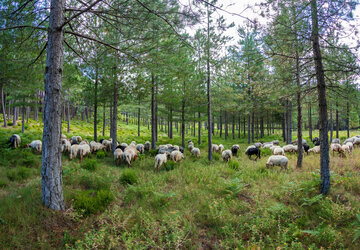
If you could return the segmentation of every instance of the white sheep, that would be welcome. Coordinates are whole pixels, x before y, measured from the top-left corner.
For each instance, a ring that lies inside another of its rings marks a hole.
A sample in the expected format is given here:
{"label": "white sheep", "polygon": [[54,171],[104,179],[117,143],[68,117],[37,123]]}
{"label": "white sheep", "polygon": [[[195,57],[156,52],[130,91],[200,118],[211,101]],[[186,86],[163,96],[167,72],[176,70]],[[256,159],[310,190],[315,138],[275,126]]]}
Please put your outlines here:
{"label": "white sheep", "polygon": [[121,162],[123,158],[123,154],[124,154],[122,150],[119,148],[117,148],[114,152],[114,160],[117,166],[118,165],[121,163]]}
{"label": "white sheep", "polygon": [[67,139],[67,136],[65,134],[61,134],[61,139]]}
{"label": "white sheep", "polygon": [[140,153],[142,153],[140,154],[144,153],[144,145],[142,144],[137,144],[136,146],[136,150],[140,151],[138,152]]}
{"label": "white sheep", "polygon": [[212,151],[214,152],[218,152],[219,148],[220,147],[216,144],[212,144]]}
{"label": "white sheep", "polygon": [[255,145],[254,146],[257,148],[261,148],[263,146],[262,143],[258,142],[253,144]]}
{"label": "white sheep", "polygon": [[357,137],[353,137],[346,139],[344,142],[345,145],[347,142],[351,142],[354,143],[354,142]]}
{"label": "white sheep", "polygon": [[263,148],[270,148],[274,146],[274,144],[270,143],[265,143],[267,144],[263,144]]}
{"label": "white sheep", "polygon": [[173,145],[172,148],[176,151],[180,151],[180,147],[177,145]]}
{"label": "white sheep", "polygon": [[340,139],[338,138],[334,138],[332,141],[332,143],[340,144]]}
{"label": "white sheep", "polygon": [[282,148],[279,146],[271,146],[270,149],[274,155],[274,150],[277,148]]}
{"label": "white sheep", "polygon": [[228,162],[231,158],[232,160],[232,154],[231,150],[224,150],[222,153],[221,158],[222,156],[223,161]]}
{"label": "white sheep", "polygon": [[155,158],[155,166],[154,166],[157,171],[159,172],[161,167],[167,162],[167,158],[169,154],[170,153],[166,152],[163,154],[157,154]]}
{"label": "white sheep", "polygon": [[67,139],[62,139],[61,142],[61,152],[64,153],[70,153],[71,148],[71,144],[69,140]]}
{"label": "white sheep", "polygon": [[307,151],[310,153],[320,154],[320,146],[315,146]]}
{"label": "white sheep", "polygon": [[19,135],[15,134],[13,134],[10,138],[9,140],[10,144],[11,147],[16,148],[20,147],[21,141],[21,139]]}
{"label": "white sheep", "polygon": [[128,147],[124,150],[123,155],[124,160],[129,164],[127,165],[131,165],[131,161],[136,159],[137,155],[136,153],[136,149],[133,148],[129,146],[130,147]]}
{"label": "white sheep", "polygon": [[351,154],[351,151],[349,146],[345,144],[346,145],[342,145],[341,147],[343,151],[344,152],[348,152],[346,153]]}
{"label": "white sheep", "polygon": [[276,140],[272,141],[272,144],[277,145],[279,145],[279,140]]}
{"label": "white sheep", "polygon": [[190,144],[189,143],[188,148],[191,153],[192,151],[195,147],[194,148],[194,144]]}
{"label": "white sheep", "polygon": [[86,139],[82,141],[78,144],[81,145],[85,145],[85,144],[89,145],[89,143]]}
{"label": "white sheep", "polygon": [[285,154],[284,149],[283,149],[280,147],[276,147],[275,149],[274,147],[273,154],[276,155],[280,155],[285,156]]}
{"label": "white sheep", "polygon": [[36,152],[41,153],[42,149],[42,141],[40,140],[35,140],[33,141],[29,144],[25,146],[28,147],[29,147],[36,151]]}
{"label": "white sheep", "polygon": [[105,150],[108,151],[112,151],[112,140],[108,140],[104,139],[105,140],[101,140],[102,145],[104,145]]}
{"label": "white sheep", "polygon": [[71,160],[77,157],[80,146],[81,145],[75,144],[71,146],[70,153],[70,160]]}
{"label": "white sheep", "polygon": [[170,148],[174,145],[171,144],[166,144],[167,147]]}
{"label": "white sheep", "polygon": [[106,147],[102,144],[94,141],[91,141],[90,144],[90,149],[91,153],[92,153],[96,152],[100,150],[104,150],[105,148]]}
{"label": "white sheep", "polygon": [[333,153],[333,155],[334,157],[334,153],[337,152],[338,152],[340,156],[345,156],[344,152],[340,144],[335,143],[331,143],[330,145],[330,149]]}
{"label": "white sheep", "polygon": [[360,146],[360,138],[355,138],[353,142],[353,146],[355,147],[356,146]]}
{"label": "white sheep", "polygon": [[297,152],[297,146],[296,146],[289,144],[284,146],[283,147],[284,152],[289,152],[289,153],[293,152]]}
{"label": "white sheep", "polygon": [[191,154],[197,157],[198,159],[200,156],[200,149],[195,147],[191,150]]}
{"label": "white sheep", "polygon": [[170,154],[171,161],[172,159],[175,162],[182,161],[180,160],[184,159],[184,154],[177,150],[173,151]]}
{"label": "white sheep", "polygon": [[74,136],[71,138],[71,142],[72,146],[74,144],[79,144],[82,140],[83,139],[79,136]]}
{"label": "white sheep", "polygon": [[168,149],[167,145],[161,145],[160,144],[159,149]]}
{"label": "white sheep", "polygon": [[224,151],[224,146],[221,144],[219,144],[218,149],[217,153],[218,151],[218,153],[222,153],[223,149]]}
{"label": "white sheep", "polygon": [[84,157],[88,156],[90,153],[90,146],[87,144],[81,144],[83,145],[79,145],[79,148],[78,153],[80,157],[81,162],[82,161]]}
{"label": "white sheep", "polygon": [[343,145],[348,145],[351,151],[353,150],[354,146],[352,142],[348,142]]}
{"label": "white sheep", "polygon": [[273,155],[269,157],[267,163],[266,162],[266,167],[268,168],[272,166],[280,166],[282,171],[283,169],[287,170],[288,168],[288,158],[286,156],[278,155]]}
{"label": "white sheep", "polygon": [[144,149],[145,151],[149,151],[151,147],[151,143],[148,141],[146,141],[144,145]]}

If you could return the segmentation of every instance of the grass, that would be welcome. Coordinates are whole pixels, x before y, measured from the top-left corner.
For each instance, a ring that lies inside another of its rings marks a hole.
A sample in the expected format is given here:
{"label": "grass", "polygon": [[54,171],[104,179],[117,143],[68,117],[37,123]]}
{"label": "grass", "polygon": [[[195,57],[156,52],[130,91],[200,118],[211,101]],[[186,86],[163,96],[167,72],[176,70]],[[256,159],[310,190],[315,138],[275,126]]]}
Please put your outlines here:
{"label": "grass", "polygon": [[[21,149],[8,149],[4,144],[11,134],[20,132],[21,127],[0,129],[0,248],[128,248],[133,249],[156,248],[241,248],[294,249],[345,248],[356,249],[360,247],[359,227],[360,201],[360,149],[356,148],[352,155],[345,158],[331,156],[331,191],[326,197],[319,195],[319,155],[305,155],[303,169],[296,169],[296,154],[289,155],[289,170],[268,169],[264,166],[270,153],[264,150],[261,158],[256,162],[249,160],[243,153],[247,147],[246,138],[225,140],[215,135],[214,143],[223,144],[227,150],[233,144],[240,144],[239,154],[226,164],[216,153],[212,163],[207,160],[206,131],[203,131],[203,143],[199,146],[202,156],[197,160],[186,150],[184,160],[179,163],[168,162],[158,174],[154,169],[154,151],[138,158],[129,169],[126,165],[116,166],[110,153],[104,152],[95,154],[81,163],[78,159],[69,162],[68,156],[63,156],[63,178],[66,212],[55,212],[43,207],[41,200],[41,156],[23,147],[32,140],[41,138],[41,124],[31,121],[23,136]],[[142,143],[150,139],[150,132],[142,126],[142,136],[137,138],[137,125],[120,123],[119,141],[129,143],[133,140]],[[71,132],[66,136],[79,135],[90,142],[92,134],[92,124],[79,121],[71,121]],[[158,144],[180,144],[178,133],[173,140],[161,135]],[[263,141],[281,139],[280,130],[274,135],[267,137]],[[197,143],[196,138],[187,135],[186,141],[190,139]],[[340,135],[343,139],[347,133],[342,131]],[[351,137],[359,132],[351,131]],[[307,133],[304,138],[310,143]]]}

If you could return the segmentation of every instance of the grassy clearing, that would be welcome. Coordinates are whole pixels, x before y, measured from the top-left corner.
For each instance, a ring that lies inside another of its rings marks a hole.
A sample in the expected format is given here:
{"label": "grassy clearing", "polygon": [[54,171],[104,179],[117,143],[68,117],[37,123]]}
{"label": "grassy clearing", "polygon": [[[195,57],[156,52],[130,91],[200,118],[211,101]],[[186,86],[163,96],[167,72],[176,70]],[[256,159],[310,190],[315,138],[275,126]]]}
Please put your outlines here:
{"label": "grassy clearing", "polygon": [[[116,166],[110,153],[99,153],[82,162],[78,160],[69,161],[67,156],[63,156],[63,174],[64,192],[67,208],[65,212],[53,212],[43,207],[41,201],[40,172],[41,156],[24,148],[13,150],[4,146],[11,133],[20,133],[21,126],[0,130],[0,245],[1,249],[14,248],[130,248],[136,249],[155,248],[253,248],[257,247],[290,249],[317,248],[360,248],[360,239],[353,241],[360,228],[360,222],[356,223],[360,205],[360,149],[356,149],[348,158],[331,157],[332,185],[330,194],[325,198],[318,194],[319,178],[319,155],[305,156],[303,169],[295,169],[296,155],[289,155],[289,170],[282,172],[277,169],[266,169],[265,165],[269,152],[263,152],[263,157],[256,162],[250,161],[243,153],[246,147],[245,138],[226,141],[215,135],[214,143],[222,144],[227,148],[236,143],[240,144],[240,155],[225,165],[216,153],[214,162],[209,162],[206,157],[207,145],[204,131],[200,160],[186,152],[184,161],[177,164],[169,163],[158,174],[154,169],[154,158],[150,154],[139,157],[130,169],[125,166]],[[119,140],[143,142],[150,139],[148,130],[142,126],[142,137],[138,139],[136,125],[126,126],[120,123]],[[91,141],[92,124],[73,121],[70,136],[79,135]],[[32,120],[22,138],[22,146],[41,137],[41,126]],[[172,141],[160,136],[159,143],[180,144],[180,137],[175,137]],[[280,132],[263,140],[280,139]]]}

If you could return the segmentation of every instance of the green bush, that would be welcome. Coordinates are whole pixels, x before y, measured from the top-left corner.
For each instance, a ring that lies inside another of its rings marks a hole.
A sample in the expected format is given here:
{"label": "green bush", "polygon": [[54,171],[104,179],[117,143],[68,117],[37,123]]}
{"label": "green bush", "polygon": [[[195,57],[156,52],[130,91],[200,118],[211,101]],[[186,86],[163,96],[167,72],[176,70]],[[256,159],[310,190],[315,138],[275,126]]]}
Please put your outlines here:
{"label": "green bush", "polygon": [[106,208],[114,199],[114,197],[111,191],[107,190],[103,190],[97,191],[93,190],[90,190],[86,191],[81,191],[77,193],[74,198],[74,208],[79,212],[86,216],[99,212],[99,211],[103,212]]}
{"label": "green bush", "polygon": [[27,168],[23,167],[18,167],[20,168],[11,169],[7,171],[7,176],[10,181],[21,181],[28,178],[30,176],[31,172],[31,170]]}
{"label": "green bush", "polygon": [[19,156],[21,159],[20,164],[24,166],[33,168],[37,168],[41,166],[41,162],[39,156],[33,153],[31,149],[30,148],[27,150],[22,151],[20,156]]}
{"label": "green bush", "polygon": [[109,190],[110,188],[110,186],[111,180],[107,179],[103,177],[95,176],[94,174],[90,174],[90,173],[82,176],[80,180],[80,186],[81,184],[84,188],[94,190]]}
{"label": "green bush", "polygon": [[5,179],[0,179],[0,188],[4,188],[8,186],[8,181]]}
{"label": "green bush", "polygon": [[81,168],[91,171],[95,171],[97,167],[97,161],[94,159],[85,159],[83,163],[81,164]]}
{"label": "green bush", "polygon": [[157,149],[152,149],[147,153],[151,156],[156,156],[157,155],[159,150]]}
{"label": "green bush", "polygon": [[124,185],[133,185],[137,183],[137,179],[136,172],[132,169],[125,169],[121,174],[119,180],[120,183]]}
{"label": "green bush", "polygon": [[167,171],[171,171],[171,170],[175,169],[175,168],[177,164],[173,161],[167,161],[164,166],[163,169],[163,170]]}
{"label": "green bush", "polygon": [[96,158],[99,159],[104,159],[106,156],[106,152],[102,150],[101,151],[97,151],[96,154]]}
{"label": "green bush", "polygon": [[234,170],[239,170],[240,166],[240,164],[237,160],[233,160],[233,159],[229,161],[228,164],[229,168],[230,168]]}
{"label": "green bush", "polygon": [[272,151],[268,148],[264,148],[262,149],[261,150],[261,156],[271,156],[272,155]]}

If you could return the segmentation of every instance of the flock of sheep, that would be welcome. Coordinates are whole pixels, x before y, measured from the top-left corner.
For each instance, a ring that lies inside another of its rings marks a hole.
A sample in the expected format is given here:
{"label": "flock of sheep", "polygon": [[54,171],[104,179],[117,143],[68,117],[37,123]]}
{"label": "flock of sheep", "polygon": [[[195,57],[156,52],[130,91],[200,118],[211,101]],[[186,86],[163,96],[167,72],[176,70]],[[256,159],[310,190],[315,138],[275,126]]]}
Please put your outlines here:
{"label": "flock of sheep", "polygon": [[[100,150],[108,151],[112,151],[112,139],[106,140],[102,138],[99,142],[83,140],[80,136],[73,136],[70,140],[64,135],[61,136],[61,152],[69,154],[70,160],[78,157],[81,161],[85,157]],[[296,153],[298,150],[298,141],[296,140],[291,144],[280,147],[278,139],[273,141],[262,143],[258,142],[250,146],[246,149],[245,154],[251,159],[252,155],[256,155],[255,160],[261,157],[261,148],[268,148],[272,151],[272,155],[267,159],[266,167],[275,166],[279,166],[283,169],[287,169],[288,163],[288,159],[284,153]],[[114,160],[116,164],[121,164],[123,161],[129,165],[136,159],[138,154],[142,154],[146,151],[150,151],[151,145],[149,141],[142,144],[137,144],[133,140],[129,145],[125,143],[118,144],[114,152]],[[184,148],[176,145],[167,144],[158,146],[158,153],[155,157],[155,168],[159,171],[164,164],[170,159],[175,162],[181,161],[184,157]],[[356,145],[360,146],[360,134],[356,136],[346,139],[341,146],[339,138],[334,139],[330,145],[330,149],[333,153],[337,152],[341,157],[346,157],[346,154],[350,154]],[[223,145],[212,144],[212,151],[221,154],[223,161],[228,162],[233,156],[237,156],[240,147],[237,143],[230,148],[225,150]],[[303,149],[307,154],[311,153],[320,154],[320,139],[316,137],[311,141],[316,145],[312,148],[309,147],[306,140],[302,139]],[[35,140],[25,146],[31,148],[40,154],[42,149],[42,144],[41,140]],[[20,147],[21,139],[19,135],[15,134],[9,138],[10,147]],[[194,146],[194,143],[190,140],[188,143],[188,149],[191,154],[196,157],[200,157],[200,149]]]}

